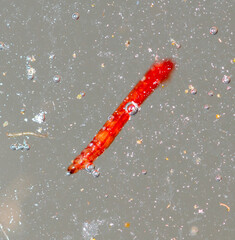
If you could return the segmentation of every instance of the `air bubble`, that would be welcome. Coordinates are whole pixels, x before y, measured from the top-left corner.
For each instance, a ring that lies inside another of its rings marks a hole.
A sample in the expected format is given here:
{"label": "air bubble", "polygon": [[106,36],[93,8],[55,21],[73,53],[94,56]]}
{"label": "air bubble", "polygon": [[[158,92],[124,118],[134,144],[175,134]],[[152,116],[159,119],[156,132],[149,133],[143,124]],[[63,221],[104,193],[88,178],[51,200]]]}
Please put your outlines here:
{"label": "air bubble", "polygon": [[214,26],[210,28],[210,34],[213,35],[217,34],[218,30],[219,29],[215,26]]}
{"label": "air bubble", "polygon": [[89,164],[86,168],[87,171],[90,172],[94,171],[95,167],[95,165],[93,164]]}
{"label": "air bubble", "polygon": [[128,103],[127,103],[125,107],[125,111],[131,115],[135,115],[138,111],[139,110],[138,105],[134,102],[133,101]]}
{"label": "air bubble", "polygon": [[77,12],[76,12],[72,14],[72,19],[77,20],[80,18],[80,14]]}
{"label": "air bubble", "polygon": [[93,170],[92,173],[93,177],[99,177],[100,176],[100,172],[97,170]]}
{"label": "air bubble", "polygon": [[61,80],[61,76],[60,75],[56,75],[53,77],[53,81],[56,83],[60,82]]}

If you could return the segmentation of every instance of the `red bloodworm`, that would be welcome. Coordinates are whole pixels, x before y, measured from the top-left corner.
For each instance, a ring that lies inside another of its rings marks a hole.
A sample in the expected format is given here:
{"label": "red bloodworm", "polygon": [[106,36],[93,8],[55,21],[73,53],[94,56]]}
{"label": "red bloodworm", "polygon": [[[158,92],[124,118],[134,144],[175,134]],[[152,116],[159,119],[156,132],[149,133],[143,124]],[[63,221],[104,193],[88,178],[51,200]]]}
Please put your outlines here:
{"label": "red bloodworm", "polygon": [[73,160],[71,165],[68,168],[68,174],[73,174],[80,170],[85,169],[89,172],[93,174],[93,176],[98,176],[99,174],[97,170],[96,171],[93,163],[110,145],[132,115],[136,114],[140,108],[140,106],[145,100],[161,83],[169,78],[170,74],[174,68],[174,63],[168,59],[160,62],[154,63],[141,80],[137,84],[119,106],[114,112],[108,119],[104,125],[95,136],[88,146]]}

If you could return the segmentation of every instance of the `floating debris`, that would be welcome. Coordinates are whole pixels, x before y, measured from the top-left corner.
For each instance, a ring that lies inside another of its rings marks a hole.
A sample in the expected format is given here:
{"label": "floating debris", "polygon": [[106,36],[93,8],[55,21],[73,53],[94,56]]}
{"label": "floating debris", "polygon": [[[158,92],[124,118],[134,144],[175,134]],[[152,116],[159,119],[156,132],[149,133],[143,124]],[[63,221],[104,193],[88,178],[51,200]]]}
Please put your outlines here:
{"label": "floating debris", "polygon": [[129,47],[130,43],[130,41],[128,39],[125,43],[125,46],[128,47]]}
{"label": "floating debris", "polygon": [[33,80],[35,76],[36,71],[30,64],[30,62],[35,62],[36,60],[34,56],[33,55],[31,56],[27,56],[26,59],[26,71],[27,79],[29,80]]}
{"label": "floating debris", "polygon": [[33,55],[31,56],[27,56],[26,59],[27,63],[31,62],[35,62],[36,60],[35,56]]}
{"label": "floating debris", "polygon": [[223,203],[220,203],[220,206],[222,206],[226,207],[228,212],[230,211],[230,207],[227,205]]}
{"label": "floating debris", "polygon": [[216,119],[219,119],[221,116],[222,115],[216,114]]}
{"label": "floating debris", "polygon": [[214,94],[214,93],[211,89],[208,93],[209,96],[213,96]]}
{"label": "floating debris", "polygon": [[1,223],[0,226],[0,227],[3,234],[7,240],[9,240],[9,238],[4,229]]}
{"label": "floating debris", "polygon": [[193,95],[197,94],[197,89],[194,88],[190,90],[190,93]]}
{"label": "floating debris", "polygon": [[3,124],[3,127],[7,127],[9,123],[7,122],[9,121],[5,121]]}
{"label": "floating debris", "polygon": [[177,49],[181,48],[181,45],[173,39],[171,37],[171,43],[173,47],[174,45]]}
{"label": "floating debris", "polygon": [[0,42],[0,50],[4,50],[9,49],[9,45],[7,45],[3,42]]}
{"label": "floating debris", "polygon": [[46,132],[46,134],[42,134],[31,132],[21,132],[17,133],[6,133],[7,136],[10,137],[26,136],[29,135],[39,137],[45,138],[49,136],[48,135]]}
{"label": "floating debris", "polygon": [[20,111],[21,114],[24,115],[26,110],[25,108],[22,108]]}
{"label": "floating debris", "polygon": [[205,106],[204,104],[204,109],[208,110],[210,107],[207,103]]}
{"label": "floating debris", "polygon": [[226,84],[229,84],[231,81],[231,77],[230,76],[224,75],[222,79],[222,82]]}
{"label": "floating debris", "polygon": [[218,32],[218,28],[215,26],[214,26],[210,28],[210,34],[212,35],[216,35]]}
{"label": "floating debris", "polygon": [[5,46],[6,45],[2,42],[0,42],[0,50],[3,50]]}
{"label": "floating debris", "polygon": [[196,226],[192,226],[190,232],[191,237],[192,236],[196,236],[199,231],[198,227]]}
{"label": "floating debris", "polygon": [[142,175],[146,175],[147,173],[147,171],[148,170],[144,169],[141,171]]}
{"label": "floating debris", "polygon": [[40,124],[44,122],[45,120],[45,113],[43,112],[41,112],[38,114],[33,118],[32,117],[32,121],[36,122]]}
{"label": "floating debris", "polygon": [[221,182],[222,180],[222,176],[221,175],[217,175],[215,179],[216,179],[217,182]]}
{"label": "floating debris", "polygon": [[29,65],[28,64],[27,71],[27,79],[29,80],[33,80],[35,76],[36,70],[32,67]]}
{"label": "floating debris", "polygon": [[75,52],[73,52],[72,57],[75,59],[77,56]]}

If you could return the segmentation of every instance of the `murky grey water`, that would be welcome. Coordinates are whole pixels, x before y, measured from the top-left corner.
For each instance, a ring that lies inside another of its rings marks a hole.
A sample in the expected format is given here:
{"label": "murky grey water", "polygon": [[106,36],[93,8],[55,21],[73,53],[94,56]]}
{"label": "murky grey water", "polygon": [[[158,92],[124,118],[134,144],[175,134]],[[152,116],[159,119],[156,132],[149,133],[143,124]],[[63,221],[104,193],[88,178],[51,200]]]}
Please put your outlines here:
{"label": "murky grey water", "polygon": [[[72,240],[142,239],[151,240],[216,239],[231,240],[235,234],[234,219],[234,128],[234,44],[234,26],[231,19],[234,7],[234,1],[108,1],[15,1],[2,0],[0,12],[0,115],[1,188],[0,203],[0,240],[55,239]],[[156,90],[142,106],[141,112],[134,116],[109,148],[95,163],[101,174],[97,179],[83,171],[71,176],[65,176],[66,170],[71,161],[89,142],[107,119],[153,62],[157,55],[161,58],[172,57],[178,65],[171,79],[164,88]],[[49,137],[23,136],[8,138],[5,134],[19,132],[49,133]],[[221,81],[224,75],[232,77],[228,85]],[[209,34],[212,26],[218,27],[218,34]],[[77,12],[81,15],[78,21],[71,16]],[[23,150],[10,150],[12,143]],[[42,119],[35,116],[41,113]],[[191,94],[196,88],[197,94]],[[31,150],[26,149],[28,143]]]}

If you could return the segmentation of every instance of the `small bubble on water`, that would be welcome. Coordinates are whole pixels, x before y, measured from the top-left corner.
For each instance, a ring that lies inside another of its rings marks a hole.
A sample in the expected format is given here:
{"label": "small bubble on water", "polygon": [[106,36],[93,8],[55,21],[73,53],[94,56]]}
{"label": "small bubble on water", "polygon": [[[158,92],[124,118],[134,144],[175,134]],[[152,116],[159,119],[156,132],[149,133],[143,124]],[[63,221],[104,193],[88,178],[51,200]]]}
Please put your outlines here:
{"label": "small bubble on water", "polygon": [[56,75],[53,77],[53,81],[56,83],[60,82],[61,80],[61,76],[60,75]]}
{"label": "small bubble on water", "polygon": [[222,79],[222,82],[226,84],[230,83],[231,79],[231,77],[226,75],[224,75]]}
{"label": "small bubble on water", "polygon": [[94,176],[92,177],[99,177],[100,176],[100,172],[98,170],[94,170],[90,173]]}
{"label": "small bubble on water", "polygon": [[77,20],[80,18],[80,14],[77,12],[76,12],[72,14],[72,19]]}
{"label": "small bubble on water", "polygon": [[17,145],[16,144],[12,144],[10,147],[11,150],[16,150],[17,149]]}
{"label": "small bubble on water", "polygon": [[51,53],[49,56],[50,61],[51,60],[54,60],[55,58],[55,54]]}
{"label": "small bubble on water", "polygon": [[205,106],[204,104],[204,109],[208,110],[210,107],[207,103]]}
{"label": "small bubble on water", "polygon": [[214,26],[210,28],[210,34],[213,35],[217,34],[218,30],[219,29],[215,26]]}

